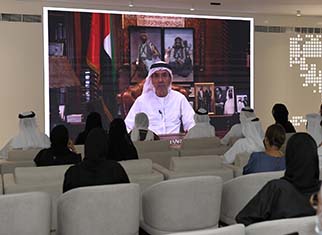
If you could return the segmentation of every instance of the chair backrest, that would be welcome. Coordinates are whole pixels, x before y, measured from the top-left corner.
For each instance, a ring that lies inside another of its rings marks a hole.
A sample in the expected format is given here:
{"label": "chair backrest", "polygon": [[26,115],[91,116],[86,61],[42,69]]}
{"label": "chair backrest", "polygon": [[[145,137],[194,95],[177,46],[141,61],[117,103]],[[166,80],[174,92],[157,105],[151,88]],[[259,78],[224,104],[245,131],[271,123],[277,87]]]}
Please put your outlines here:
{"label": "chair backrest", "polygon": [[42,149],[38,148],[34,148],[32,149],[23,150],[21,149],[13,149],[8,152],[8,161],[33,161],[33,160],[39,152]]}
{"label": "chair backrest", "polygon": [[169,234],[170,235],[245,235],[245,226],[242,224],[234,224],[236,225],[232,225],[224,227],[211,229],[201,230],[196,231],[184,232]]}
{"label": "chair backrest", "polygon": [[200,138],[195,138],[187,139],[183,139],[181,147],[183,149],[198,149],[209,148],[213,148],[221,145],[220,140],[218,137],[204,137]]}
{"label": "chair backrest", "polygon": [[200,156],[176,157],[172,157],[170,163],[170,170],[178,172],[186,172],[205,171],[209,171],[218,168],[222,168],[223,164],[222,163],[222,158],[219,157],[221,156],[206,155],[202,155]]}
{"label": "chair backrest", "polygon": [[152,173],[152,160],[150,159],[139,159],[137,160],[133,160],[121,161],[119,162],[122,166],[128,175],[129,174],[148,174]]}
{"label": "chair backrest", "polygon": [[14,177],[15,175],[15,182],[18,184],[31,184],[35,185],[40,184],[45,185],[43,184],[58,182],[62,183],[64,178],[64,175],[66,171],[70,166],[71,165],[58,165],[60,166],[56,166],[34,167],[19,167],[15,168]]}
{"label": "chair backrest", "polygon": [[20,167],[35,167],[36,165],[33,161],[27,160],[29,161],[8,161],[2,160],[4,161],[0,163],[1,164],[0,166],[1,174],[14,173],[15,169],[15,168]]}
{"label": "chair backrest", "polygon": [[114,185],[95,186],[89,187],[77,188],[62,194],[58,201],[58,227],[57,234],[62,235],[77,235],[100,234],[123,234],[121,235],[137,234],[139,229],[139,202],[140,194],[139,185],[135,184],[116,184]]}
{"label": "chair backrest", "polygon": [[18,194],[4,195],[0,197],[0,234],[25,235],[50,235],[50,197],[46,193],[38,192],[33,192],[31,193],[22,193]]}
{"label": "chair backrest", "polygon": [[234,165],[241,168],[241,169],[246,165],[247,165],[248,162],[251,154],[246,152],[242,153],[238,153],[236,156],[236,158],[234,162]]}
{"label": "chair backrest", "polygon": [[74,145],[75,149],[78,154],[82,154],[81,155],[82,160],[85,156],[84,149],[84,145]]}
{"label": "chair backrest", "polygon": [[152,161],[149,159],[140,159],[136,160],[132,160],[122,161],[119,162],[125,170],[129,178],[131,183],[137,183],[140,185],[141,191],[154,184],[160,182],[164,180],[164,176],[160,173],[154,170],[152,166],[153,166]]}
{"label": "chair backrest", "polygon": [[198,147],[194,148],[181,148],[179,151],[180,156],[186,156],[203,155],[222,155],[230,148],[227,146],[221,145],[223,146],[215,146],[207,148],[202,148]]}
{"label": "chair backrest", "polygon": [[215,176],[201,176],[199,177],[189,177],[165,181],[155,184],[143,192],[142,201],[143,199],[143,213],[144,223],[148,226],[161,231],[176,232],[210,228],[218,225],[222,187],[222,178]]}
{"label": "chair backrest", "polygon": [[235,217],[239,212],[267,182],[273,179],[280,178],[284,173],[282,170],[277,172],[270,172],[260,173],[245,175],[238,177],[224,183],[223,188],[221,209],[221,213],[220,220],[227,224],[236,224]]}
{"label": "chair backrest", "polygon": [[298,232],[298,234],[303,235],[314,235],[316,234],[315,229],[315,221],[316,217],[314,216],[310,216],[308,217],[294,218],[288,219],[284,219],[267,221],[250,225],[246,227],[246,234],[249,235],[269,235],[274,234],[279,235],[279,234],[283,235]]}
{"label": "chair backrest", "polygon": [[151,159],[153,163],[156,163],[167,168],[169,167],[171,157],[179,156],[178,155],[178,151],[174,150],[170,150],[166,151],[152,152],[139,153],[139,159]]}
{"label": "chair backrest", "polygon": [[150,152],[159,152],[166,151],[170,150],[170,144],[169,140],[159,140],[157,141],[137,141],[133,142],[137,150],[138,154]]}

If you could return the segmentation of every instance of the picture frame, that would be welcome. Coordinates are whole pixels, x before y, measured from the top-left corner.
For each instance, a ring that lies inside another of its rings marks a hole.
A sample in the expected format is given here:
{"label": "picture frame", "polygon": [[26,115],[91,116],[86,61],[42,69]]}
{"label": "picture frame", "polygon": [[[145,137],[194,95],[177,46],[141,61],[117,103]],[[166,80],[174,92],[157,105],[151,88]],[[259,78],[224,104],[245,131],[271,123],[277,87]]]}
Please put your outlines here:
{"label": "picture frame", "polygon": [[194,70],[193,72],[194,64],[194,29],[190,28],[164,28],[164,58],[165,62],[169,64],[172,70],[173,76],[173,82],[194,82]]}
{"label": "picture frame", "polygon": [[247,106],[249,106],[249,100],[247,95],[245,94],[241,95],[236,95],[236,100],[237,112],[240,113],[242,109],[243,108]]}
{"label": "picture frame", "polygon": [[215,115],[233,115],[235,112],[235,97],[234,86],[230,86],[228,85],[226,86],[216,86],[215,89]]}
{"label": "picture frame", "polygon": [[205,83],[196,83],[194,84],[195,100],[195,110],[198,110],[199,108],[203,108],[208,111],[208,114],[214,114],[215,110],[215,93],[214,95],[215,90],[215,86],[213,82],[207,82]]}
{"label": "picture frame", "polygon": [[130,82],[135,83],[139,82],[146,78],[151,65],[155,62],[162,60],[162,53],[161,49],[162,43],[162,29],[158,27],[140,27],[134,26],[128,28],[129,32],[129,46],[130,56],[129,54],[130,62],[129,60],[130,68]]}

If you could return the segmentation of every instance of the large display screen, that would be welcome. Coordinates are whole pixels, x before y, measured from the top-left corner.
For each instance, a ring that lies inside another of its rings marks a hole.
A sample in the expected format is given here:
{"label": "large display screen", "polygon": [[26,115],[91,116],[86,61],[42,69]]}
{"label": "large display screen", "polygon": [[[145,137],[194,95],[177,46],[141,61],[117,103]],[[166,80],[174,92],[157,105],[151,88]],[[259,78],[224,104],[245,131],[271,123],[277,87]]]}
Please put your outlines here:
{"label": "large display screen", "polygon": [[183,92],[193,109],[203,108],[208,110],[211,122],[219,133],[227,131],[231,126],[238,121],[238,113],[243,106],[253,106],[253,19],[247,18],[162,14],[154,13],[124,12],[58,8],[44,8],[44,54],[45,76],[45,129],[47,134],[56,124],[63,124],[67,126],[73,138],[84,129],[86,118],[90,112],[95,111],[101,114],[104,127],[108,130],[109,123],[116,117],[125,118],[136,98],[141,95],[143,84],[151,65],[155,62],[161,60],[169,64],[173,73],[173,85]]}

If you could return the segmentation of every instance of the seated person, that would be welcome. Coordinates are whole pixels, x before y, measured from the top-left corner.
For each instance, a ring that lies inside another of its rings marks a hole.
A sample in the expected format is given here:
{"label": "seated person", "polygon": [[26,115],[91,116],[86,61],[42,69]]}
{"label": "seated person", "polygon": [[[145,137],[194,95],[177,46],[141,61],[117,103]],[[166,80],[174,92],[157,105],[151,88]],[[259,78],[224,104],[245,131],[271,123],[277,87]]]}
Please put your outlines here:
{"label": "seated person", "polygon": [[317,144],[319,148],[322,146],[322,103],[320,106],[320,111],[319,113],[315,113],[307,114],[306,117],[307,122],[306,127],[308,133],[313,137]]}
{"label": "seated person", "polygon": [[85,156],[84,160],[76,165],[72,166],[66,171],[64,179],[63,188],[63,193],[74,188],[80,187],[111,184],[129,183],[129,179],[125,171],[121,165],[117,162],[112,160],[107,160],[108,156],[108,137],[106,133],[103,129],[99,128],[94,128],[89,133],[85,143]]}
{"label": "seated person", "polygon": [[245,152],[250,154],[257,151],[263,151],[264,149],[263,141],[264,137],[263,131],[259,120],[260,119],[251,117],[252,118],[247,118],[244,122],[244,119],[241,124],[242,126],[242,131],[244,138],[242,138],[236,141],[228,151],[224,154],[223,158],[223,162],[227,164],[230,164],[234,162],[237,154],[241,153],[245,153]]}
{"label": "seated person", "polygon": [[310,204],[310,200],[311,195],[319,191],[320,187],[318,157],[316,144],[313,138],[306,133],[297,133],[290,138],[286,147],[286,151],[285,155],[286,161],[286,170],[284,176],[282,178],[269,181],[248,203],[238,214],[236,218],[237,223],[241,223],[247,226],[254,223],[270,220],[308,216],[314,215],[315,211]]}
{"label": "seated person", "polygon": [[319,192],[311,197],[310,200],[311,205],[315,208],[316,208],[316,223],[315,230],[317,234],[322,234],[322,188],[320,188]]}
{"label": "seated person", "polygon": [[90,131],[95,128],[102,128],[102,125],[101,116],[99,113],[95,112],[91,112],[87,117],[85,126],[85,130],[78,135],[75,141],[75,145],[84,145],[87,136]]}
{"label": "seated person", "polygon": [[158,135],[163,134],[179,133],[182,124],[184,131],[187,131],[195,125],[193,117],[194,115],[194,111],[186,97],[179,92],[171,89],[173,75],[170,66],[161,61],[153,64],[152,65],[144,84],[142,93],[135,101],[125,119],[126,126],[129,131],[134,128],[134,123],[135,115],[140,112],[146,113],[149,118],[149,129]]}
{"label": "seated person", "polygon": [[111,160],[121,161],[124,160],[138,159],[138,154],[136,149],[128,133],[127,132],[125,124],[123,119],[117,118],[111,122],[109,132],[109,147],[107,157]]}
{"label": "seated person", "polygon": [[284,143],[286,138],[284,129],[281,125],[277,124],[273,124],[267,128],[265,135],[264,141],[265,151],[263,152],[256,152],[252,153],[249,160],[247,165],[243,169],[243,174],[247,174],[254,173],[272,171],[278,171],[285,170],[285,158],[280,150],[281,147]]}
{"label": "seated person", "polygon": [[275,123],[283,126],[287,134],[288,133],[295,133],[296,131],[294,127],[290,121],[288,121],[288,115],[289,113],[286,106],[284,104],[278,103],[274,105],[272,109],[272,114],[275,120]]}
{"label": "seated person", "polygon": [[52,147],[41,150],[34,159],[35,164],[38,166],[64,165],[67,164],[75,164],[81,161],[81,155],[70,150],[70,146],[68,146],[69,142],[69,136],[67,128],[63,125],[58,125],[52,129],[50,136],[51,146]]}
{"label": "seated person", "polygon": [[26,112],[19,114],[18,119],[19,117],[19,131],[18,135],[12,138],[0,151],[0,158],[7,158],[9,151],[13,149],[23,149],[23,150],[35,148],[46,148],[50,146],[50,141],[47,135],[43,133],[38,130],[38,126],[36,121],[36,117],[35,113],[31,111],[32,112]]}
{"label": "seated person", "polygon": [[244,137],[242,133],[242,123],[248,118],[256,118],[256,114],[255,114],[254,110],[249,107],[245,107],[244,109],[243,107],[239,115],[240,123],[238,123],[232,126],[231,128],[221,140],[221,143],[225,145],[231,145],[236,141],[241,138],[245,138]]}
{"label": "seated person", "polygon": [[215,135],[215,128],[208,122],[210,121],[207,110],[203,109],[205,108],[201,108],[197,110],[194,116],[195,124],[196,122],[195,126],[190,129],[184,138],[186,139],[189,138],[195,138],[210,137],[214,137]]}
{"label": "seated person", "polygon": [[132,129],[130,133],[129,132],[132,141],[142,141],[159,140],[160,138],[154,133],[150,130],[148,129],[149,125],[149,121],[148,116],[144,113],[137,113],[135,117],[135,127]]}

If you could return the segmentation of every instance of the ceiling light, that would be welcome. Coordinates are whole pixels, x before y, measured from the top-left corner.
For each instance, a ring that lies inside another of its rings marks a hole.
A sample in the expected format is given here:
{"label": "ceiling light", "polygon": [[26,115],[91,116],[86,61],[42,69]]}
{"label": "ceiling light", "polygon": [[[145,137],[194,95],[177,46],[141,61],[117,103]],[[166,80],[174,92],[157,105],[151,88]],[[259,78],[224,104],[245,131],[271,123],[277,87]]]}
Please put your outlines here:
{"label": "ceiling light", "polygon": [[134,7],[134,4],[132,0],[131,0],[128,5],[130,7]]}
{"label": "ceiling light", "polygon": [[299,10],[296,11],[296,16],[299,17],[301,16],[301,11]]}
{"label": "ceiling light", "polygon": [[195,9],[196,8],[192,7],[191,6],[190,11],[194,11]]}

